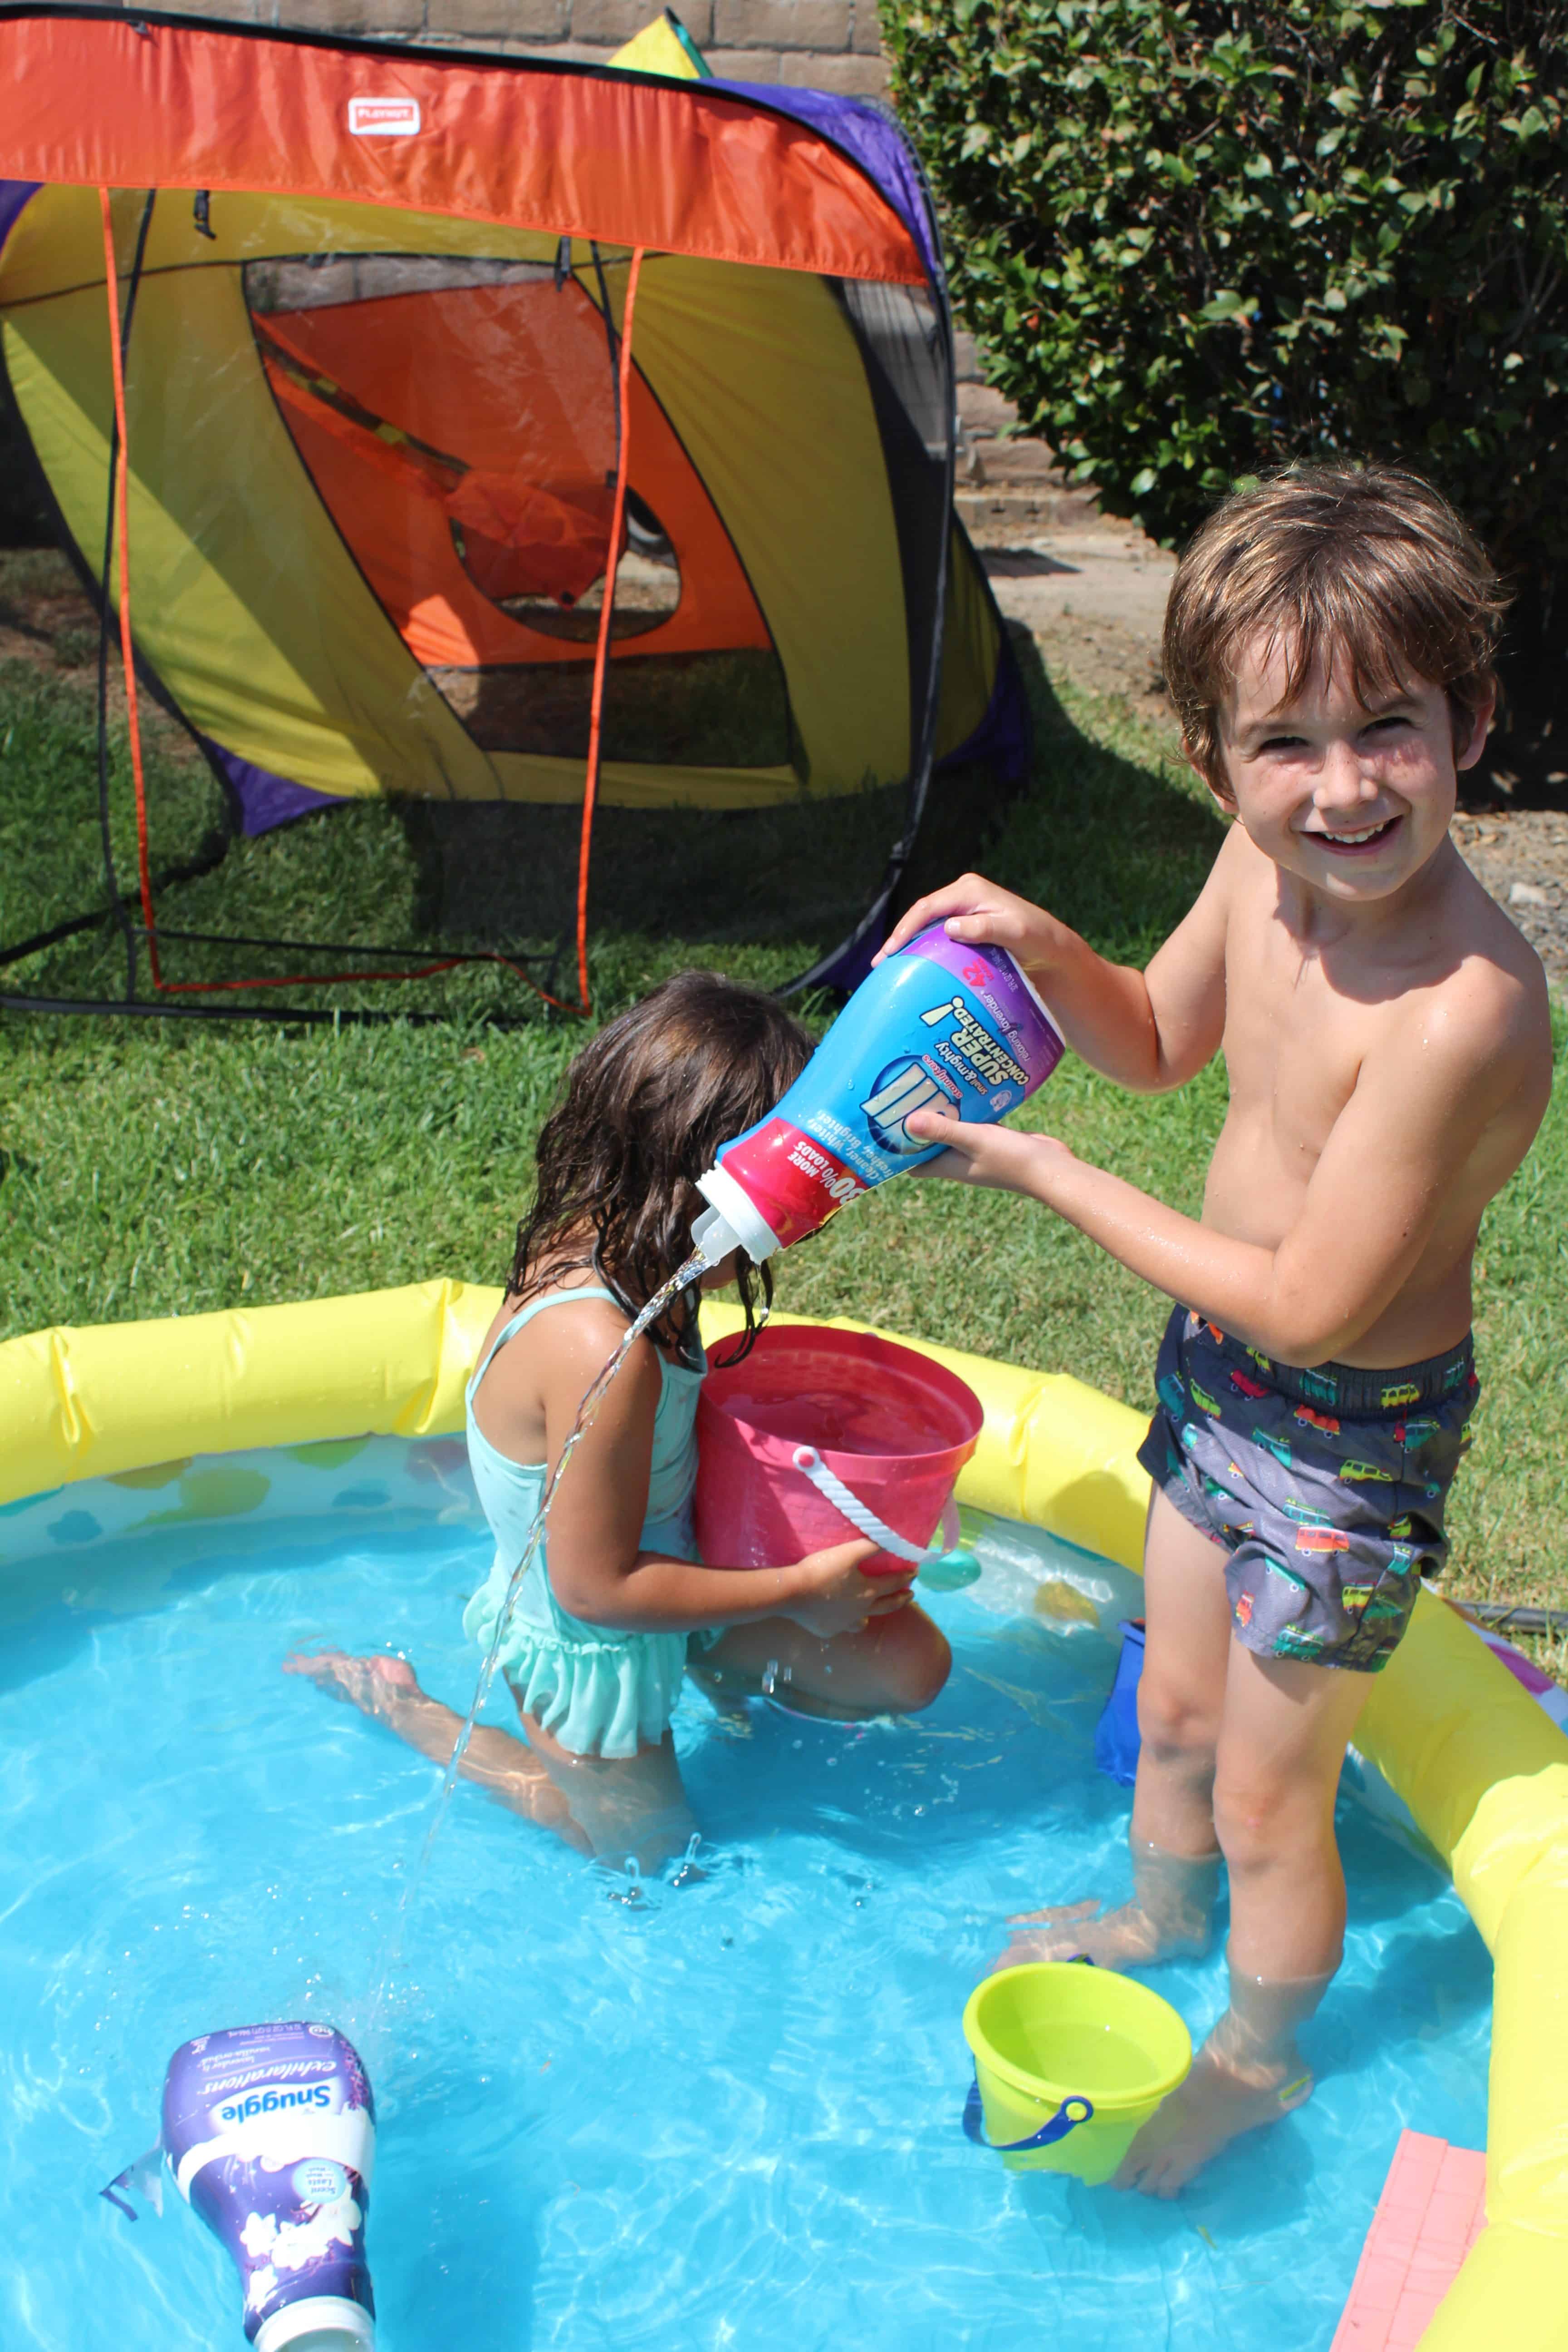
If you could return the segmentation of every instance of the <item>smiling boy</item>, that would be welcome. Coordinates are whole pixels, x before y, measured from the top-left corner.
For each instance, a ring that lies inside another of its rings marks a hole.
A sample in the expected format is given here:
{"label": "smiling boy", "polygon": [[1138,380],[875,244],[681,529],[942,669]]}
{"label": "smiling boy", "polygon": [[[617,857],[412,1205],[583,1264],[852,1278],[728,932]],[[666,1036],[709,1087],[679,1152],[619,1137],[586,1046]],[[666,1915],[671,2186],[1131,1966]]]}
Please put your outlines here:
{"label": "smiling boy", "polygon": [[1154,1480],[1145,1541],[1146,1633],[1130,1902],[1103,1916],[1093,1903],[1033,1915],[1005,1961],[1086,1955],[1112,1967],[1204,1949],[1223,1857],[1231,1887],[1230,2001],[1179,2091],[1135,2141],[1119,2180],[1170,2196],[1228,2138],[1302,2103],[1313,2082],[1294,2042],[1341,1962],[1346,1901],[1331,1819],[1342,1759],[1370,1684],[1403,1635],[1420,1582],[1445,1560],[1444,1507],[1478,1391],[1470,1343],[1471,1266],[1481,1214],[1527,1153],[1551,1090],[1551,1030],[1537,957],[1462,863],[1449,835],[1458,772],[1479,758],[1493,708],[1500,583],[1468,530],[1429,486],[1394,467],[1296,467],[1226,499],[1182,558],[1166,612],[1164,668],[1189,759],[1233,824],[1194,907],[1142,971],[1110,964],[1051,915],[972,875],[919,902],[892,934],[888,950],[937,919],[959,940],[1004,945],[1027,971],[1075,1051],[1137,1092],[1181,1087],[1223,1051],[1230,1093],[1198,1220],[1181,1214],[1047,1137],[917,1115],[910,1129],[950,1145],[933,1172],[1037,1198],[1176,1302],[1158,1353],[1158,1410],[1140,1457]]}

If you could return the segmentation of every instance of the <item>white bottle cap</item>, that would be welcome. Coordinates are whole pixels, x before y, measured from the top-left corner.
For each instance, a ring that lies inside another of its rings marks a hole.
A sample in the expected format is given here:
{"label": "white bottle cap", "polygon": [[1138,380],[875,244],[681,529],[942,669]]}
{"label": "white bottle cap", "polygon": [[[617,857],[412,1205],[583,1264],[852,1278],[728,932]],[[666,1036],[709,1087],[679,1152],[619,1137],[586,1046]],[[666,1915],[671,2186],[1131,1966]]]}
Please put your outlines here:
{"label": "white bottle cap", "polygon": [[721,1165],[715,1165],[698,1179],[697,1189],[712,1205],[692,1225],[692,1239],[710,1267],[718,1266],[734,1249],[744,1248],[753,1263],[760,1263],[782,1247],[779,1238],[763,1220],[742,1185]]}
{"label": "white bottle cap", "polygon": [[374,2352],[375,2330],[373,2316],[362,2306],[344,2297],[318,2296],[302,2298],[283,2307],[262,2323],[254,2340],[254,2352]]}

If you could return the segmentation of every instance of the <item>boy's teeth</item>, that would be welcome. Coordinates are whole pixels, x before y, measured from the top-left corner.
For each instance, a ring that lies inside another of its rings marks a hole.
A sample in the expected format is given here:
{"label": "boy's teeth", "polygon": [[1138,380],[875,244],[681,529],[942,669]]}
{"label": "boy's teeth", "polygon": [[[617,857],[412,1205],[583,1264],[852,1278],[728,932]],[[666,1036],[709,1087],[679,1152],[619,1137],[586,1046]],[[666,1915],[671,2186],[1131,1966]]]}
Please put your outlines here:
{"label": "boy's teeth", "polygon": [[1355,832],[1338,832],[1324,828],[1326,837],[1336,842],[1352,845],[1368,840],[1385,828],[1387,819]]}

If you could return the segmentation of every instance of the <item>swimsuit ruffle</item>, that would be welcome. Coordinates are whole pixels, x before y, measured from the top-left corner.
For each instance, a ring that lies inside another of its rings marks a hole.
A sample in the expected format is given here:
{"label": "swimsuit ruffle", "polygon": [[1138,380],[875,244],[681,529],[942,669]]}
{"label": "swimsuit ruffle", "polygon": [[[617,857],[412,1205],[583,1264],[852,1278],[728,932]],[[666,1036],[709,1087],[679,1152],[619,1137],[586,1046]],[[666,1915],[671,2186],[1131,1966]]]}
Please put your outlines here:
{"label": "swimsuit ruffle", "polygon": [[[523,1711],[574,1754],[617,1759],[633,1758],[641,1747],[658,1746],[668,1730],[686,1670],[689,1637],[683,1633],[613,1635],[596,1630],[585,1636],[555,1631],[515,1615],[502,1643],[499,1662]],[[488,1654],[504,1592],[492,1580],[467,1603],[463,1631]],[[715,1636],[695,1637],[706,1648]]]}

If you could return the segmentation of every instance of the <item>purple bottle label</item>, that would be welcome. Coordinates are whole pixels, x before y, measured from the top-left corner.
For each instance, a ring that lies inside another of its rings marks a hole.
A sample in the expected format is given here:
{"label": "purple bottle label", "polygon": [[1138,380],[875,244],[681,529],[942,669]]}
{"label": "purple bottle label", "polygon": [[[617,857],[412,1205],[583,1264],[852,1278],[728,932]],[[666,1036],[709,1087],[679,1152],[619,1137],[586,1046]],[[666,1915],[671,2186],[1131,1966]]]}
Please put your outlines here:
{"label": "purple bottle label", "polygon": [[916,936],[903,952],[921,958],[950,971],[995,1026],[1026,1076],[1026,1092],[1034,1092],[1054,1072],[1064,1053],[1064,1044],[1048,1012],[1015,960],[1005,952],[953,940],[939,922]]}
{"label": "purple bottle label", "polygon": [[163,2103],[163,2147],[178,2189],[231,2254],[239,2271],[245,2295],[245,2331],[248,2339],[278,2311],[304,2298],[336,2297],[374,2313],[363,2231],[374,2143],[374,2099],[363,2065],[352,2045],[331,2027],[295,2021],[226,2030],[195,2038],[175,2053],[167,2069]]}

